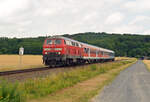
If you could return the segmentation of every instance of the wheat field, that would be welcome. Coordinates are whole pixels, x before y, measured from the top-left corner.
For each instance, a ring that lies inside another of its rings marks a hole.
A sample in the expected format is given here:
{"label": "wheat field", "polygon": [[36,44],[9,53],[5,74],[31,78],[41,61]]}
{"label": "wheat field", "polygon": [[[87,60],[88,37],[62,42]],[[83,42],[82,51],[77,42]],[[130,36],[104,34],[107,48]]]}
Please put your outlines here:
{"label": "wheat field", "polygon": [[130,58],[128,57],[115,57],[115,60],[128,60]]}
{"label": "wheat field", "polygon": [[20,65],[20,56],[18,55],[0,55],[0,71],[13,70],[20,69],[35,68],[40,67],[44,67],[42,60],[42,56],[40,55],[23,55],[21,59],[22,59],[22,63]]}
{"label": "wheat field", "polygon": [[[22,63],[20,65],[20,56],[18,55],[0,55],[0,71],[15,70],[20,69],[35,68],[40,67],[44,67],[44,65],[42,59],[42,55],[23,55],[21,59],[22,59]],[[115,60],[128,59],[127,57],[116,57]]]}
{"label": "wheat field", "polygon": [[150,60],[143,60],[143,61],[146,65],[149,70],[150,70]]}

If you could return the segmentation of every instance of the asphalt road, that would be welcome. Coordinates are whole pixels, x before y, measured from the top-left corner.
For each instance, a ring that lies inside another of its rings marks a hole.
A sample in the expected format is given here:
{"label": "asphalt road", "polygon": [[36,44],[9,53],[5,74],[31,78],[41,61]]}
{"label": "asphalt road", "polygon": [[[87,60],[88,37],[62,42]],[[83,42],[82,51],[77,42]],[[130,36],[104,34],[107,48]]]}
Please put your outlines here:
{"label": "asphalt road", "polygon": [[147,69],[143,62],[141,61],[137,61],[137,63],[136,63],[130,67],[120,73],[120,75],[109,85],[105,87],[101,94],[97,96],[94,100],[94,102],[150,102],[150,73]]}

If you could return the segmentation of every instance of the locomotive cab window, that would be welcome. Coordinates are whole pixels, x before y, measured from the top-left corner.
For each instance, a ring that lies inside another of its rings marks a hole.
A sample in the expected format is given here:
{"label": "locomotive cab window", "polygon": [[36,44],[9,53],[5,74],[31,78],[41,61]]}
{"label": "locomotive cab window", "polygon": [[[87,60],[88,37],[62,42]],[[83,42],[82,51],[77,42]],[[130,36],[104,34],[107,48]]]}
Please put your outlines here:
{"label": "locomotive cab window", "polygon": [[48,44],[52,44],[52,40],[49,39],[49,41],[48,39],[46,43]]}
{"label": "locomotive cab window", "polygon": [[54,44],[58,44],[57,45],[61,44],[61,40],[56,39],[54,42]]}
{"label": "locomotive cab window", "polygon": [[65,46],[67,44],[65,39],[64,42]]}

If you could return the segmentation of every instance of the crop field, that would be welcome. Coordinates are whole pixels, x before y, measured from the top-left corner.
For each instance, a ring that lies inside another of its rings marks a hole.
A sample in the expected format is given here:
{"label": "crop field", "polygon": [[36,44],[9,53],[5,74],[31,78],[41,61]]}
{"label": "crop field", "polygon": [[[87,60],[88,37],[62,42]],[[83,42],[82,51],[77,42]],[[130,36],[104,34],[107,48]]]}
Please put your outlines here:
{"label": "crop field", "polygon": [[115,57],[115,60],[128,60],[130,58],[126,57]]}
{"label": "crop field", "polygon": [[26,55],[22,56],[22,62],[20,65],[20,56],[18,55],[0,55],[0,71],[13,70],[20,69],[33,68],[40,67],[44,67],[44,66],[42,62],[42,56],[40,55]]}
{"label": "crop field", "polygon": [[[20,65],[20,56],[18,55],[0,55],[0,71],[6,71],[11,70],[24,69],[31,68],[44,67],[42,60],[42,55],[23,55],[22,58],[22,62]],[[128,59],[127,57],[116,57],[115,60]]]}
{"label": "crop field", "polygon": [[150,70],[150,60],[143,60],[143,61],[146,65],[149,70]]}

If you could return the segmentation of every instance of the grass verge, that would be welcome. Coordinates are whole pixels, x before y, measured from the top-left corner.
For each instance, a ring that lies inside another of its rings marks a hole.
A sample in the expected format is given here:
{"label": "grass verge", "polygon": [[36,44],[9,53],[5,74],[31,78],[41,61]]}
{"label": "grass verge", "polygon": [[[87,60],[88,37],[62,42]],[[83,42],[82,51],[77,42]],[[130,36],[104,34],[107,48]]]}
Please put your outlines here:
{"label": "grass verge", "polygon": [[[46,96],[48,97],[42,98],[34,99],[27,102],[89,102],[91,99],[93,97],[106,85],[110,83],[120,72],[121,71],[126,68],[132,64],[136,62],[136,60],[132,60],[132,61],[130,60],[129,62],[125,61],[119,63],[122,65],[118,65],[118,64],[114,67],[109,64],[110,66],[109,65],[110,70],[101,71],[103,72],[103,73],[96,75],[96,76],[89,79],[81,82],[71,87],[63,89],[64,90],[58,91],[55,93],[51,93],[53,94]],[[106,68],[108,68],[107,65],[105,65],[105,67]],[[114,62],[113,65],[115,64]],[[93,67],[92,65],[91,68]]]}
{"label": "grass verge", "polygon": [[[62,99],[61,98],[57,98],[57,94],[55,97],[55,93],[56,93],[60,90],[66,88],[73,87],[77,86],[74,84],[78,84],[83,82],[87,80],[95,77],[99,75],[104,75],[108,73],[112,70],[116,70],[119,68],[120,70],[123,69],[122,66],[130,64],[134,62],[135,60],[132,59],[132,60],[116,62],[100,64],[96,64],[89,66],[85,68],[76,69],[72,71],[52,76],[48,76],[45,78],[39,78],[34,80],[30,80],[24,83],[19,83],[16,91],[18,90],[22,92],[23,93],[22,96],[27,96],[25,97],[29,100],[42,97],[44,96],[48,96],[50,94],[52,95],[51,99],[55,99],[56,98],[56,100],[51,101],[43,101],[46,102],[83,102],[87,101],[84,99],[87,99],[95,94],[96,91],[89,92],[87,91],[85,95],[81,95],[81,96],[85,96],[83,98],[78,96],[80,96],[80,95],[74,96],[76,97],[70,96],[73,95],[72,92],[69,94],[66,94],[69,92],[62,92],[63,94],[61,95],[65,95],[69,98],[70,97],[73,97],[73,100],[78,99],[81,101],[62,101]],[[114,74],[115,77],[118,74],[114,72],[110,77],[104,77],[105,81],[100,83],[106,83],[107,83],[108,79],[110,80]],[[80,87],[76,87],[78,88],[74,88],[75,93],[76,92],[80,92],[81,91],[77,89],[80,89]],[[86,92],[82,90],[83,89],[87,89],[86,85],[81,85],[84,87],[82,88],[81,88],[82,92]],[[87,85],[91,83],[95,83],[93,82],[89,82]],[[38,100],[34,102],[42,102]],[[57,99],[61,99],[61,101],[58,101]],[[0,100],[0,102],[6,102],[2,100],[2,101]],[[18,102],[23,102],[21,101],[15,101]],[[104,84],[102,84],[103,87]],[[9,92],[8,94],[10,95]],[[54,93],[54,98],[53,96]],[[117,72],[119,72],[118,70]],[[69,95],[69,97],[67,96]],[[77,97],[79,98],[76,98]]]}
{"label": "grass verge", "polygon": [[25,101],[25,97],[23,95],[22,91],[18,89],[18,84],[17,83],[13,84],[11,84],[7,82],[3,81],[2,83],[1,81],[0,88],[0,102],[24,102]]}

